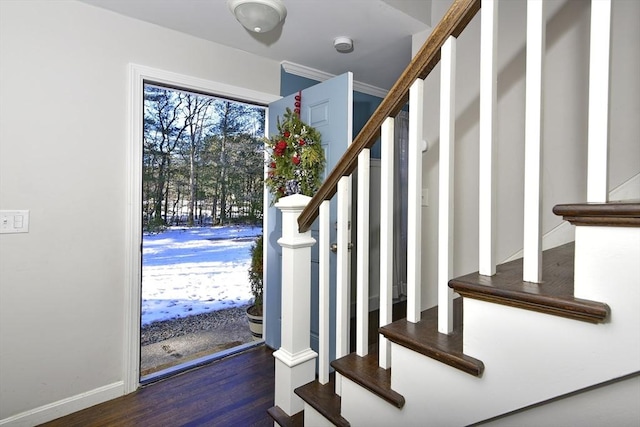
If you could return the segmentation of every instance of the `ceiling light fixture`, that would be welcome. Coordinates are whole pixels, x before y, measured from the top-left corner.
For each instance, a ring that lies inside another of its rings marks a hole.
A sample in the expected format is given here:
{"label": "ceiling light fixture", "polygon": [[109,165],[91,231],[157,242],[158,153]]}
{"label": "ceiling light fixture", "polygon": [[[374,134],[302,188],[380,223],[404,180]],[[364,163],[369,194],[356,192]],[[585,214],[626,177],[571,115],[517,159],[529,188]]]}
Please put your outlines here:
{"label": "ceiling light fixture", "polygon": [[352,51],[353,51],[353,40],[347,37],[337,37],[334,41],[334,47],[338,52],[343,53],[348,53]]}
{"label": "ceiling light fixture", "polygon": [[280,0],[227,0],[228,7],[240,23],[247,29],[253,32],[262,33],[270,31],[276,27],[287,15],[287,11],[284,3]]}

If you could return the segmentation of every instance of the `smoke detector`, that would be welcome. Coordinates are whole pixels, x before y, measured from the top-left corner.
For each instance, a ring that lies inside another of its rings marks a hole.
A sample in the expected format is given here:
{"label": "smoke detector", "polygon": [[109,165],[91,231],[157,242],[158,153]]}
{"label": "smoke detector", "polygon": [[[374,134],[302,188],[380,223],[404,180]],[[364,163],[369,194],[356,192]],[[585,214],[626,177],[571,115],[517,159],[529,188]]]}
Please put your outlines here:
{"label": "smoke detector", "polygon": [[353,40],[347,37],[337,37],[334,41],[334,47],[338,52],[343,53],[348,53],[352,51],[353,51]]}

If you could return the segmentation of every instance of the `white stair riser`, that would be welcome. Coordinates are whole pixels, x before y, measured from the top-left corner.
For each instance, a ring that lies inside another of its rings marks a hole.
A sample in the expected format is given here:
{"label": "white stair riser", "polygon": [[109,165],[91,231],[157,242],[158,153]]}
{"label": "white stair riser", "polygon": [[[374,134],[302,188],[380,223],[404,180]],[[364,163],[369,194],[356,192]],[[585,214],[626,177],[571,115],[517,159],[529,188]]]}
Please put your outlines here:
{"label": "white stair riser", "polygon": [[464,302],[465,353],[483,361],[486,368],[482,378],[474,377],[398,345],[392,344],[392,388],[406,398],[405,407],[399,410],[346,378],[343,383],[342,415],[355,426],[398,425],[409,426],[418,425],[453,426],[470,424],[501,415],[578,390],[640,371],[640,342],[633,338],[640,336],[640,235],[640,228],[625,228],[581,226],[576,229],[576,291],[580,297],[607,303],[611,309],[611,317],[603,324],[593,324],[467,298]]}
{"label": "white stair riser", "polygon": [[613,319],[617,317],[612,305],[609,301],[613,299],[632,298],[638,308],[640,301],[638,294],[640,290],[640,228],[620,227],[576,226],[575,274],[575,297],[604,302],[611,306]]}
{"label": "white stair riser", "polygon": [[347,378],[342,377],[342,390],[341,413],[344,418],[348,421],[352,427],[360,427],[406,426],[419,425],[410,423],[406,413],[405,408],[399,409]]}
{"label": "white stair riser", "polygon": [[305,403],[304,408],[304,426],[323,427],[334,427],[333,423],[332,423],[317,411],[309,404]]}
{"label": "white stair riser", "polygon": [[525,310],[468,299],[465,303],[465,353],[483,361],[486,367],[482,379],[485,390],[484,395],[467,394],[470,390],[461,390],[460,400],[473,399],[486,400],[485,412],[478,420],[491,417],[612,379],[620,377],[640,370],[640,348],[637,341],[629,338],[640,335],[640,314],[637,309],[637,302],[624,307],[618,304],[611,307],[618,314],[611,322],[597,325]]}

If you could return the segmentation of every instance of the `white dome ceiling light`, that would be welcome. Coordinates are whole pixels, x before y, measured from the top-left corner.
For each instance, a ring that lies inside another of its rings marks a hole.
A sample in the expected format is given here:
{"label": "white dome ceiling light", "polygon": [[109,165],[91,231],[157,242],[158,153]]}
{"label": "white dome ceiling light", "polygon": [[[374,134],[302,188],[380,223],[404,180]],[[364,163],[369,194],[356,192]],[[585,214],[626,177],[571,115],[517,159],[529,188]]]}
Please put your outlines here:
{"label": "white dome ceiling light", "polygon": [[343,53],[348,53],[353,51],[353,40],[347,37],[337,37],[334,41],[334,47],[338,52]]}
{"label": "white dome ceiling light", "polygon": [[284,3],[280,0],[226,0],[230,10],[241,24],[250,31],[258,33],[264,33],[272,30],[286,17],[287,11]]}

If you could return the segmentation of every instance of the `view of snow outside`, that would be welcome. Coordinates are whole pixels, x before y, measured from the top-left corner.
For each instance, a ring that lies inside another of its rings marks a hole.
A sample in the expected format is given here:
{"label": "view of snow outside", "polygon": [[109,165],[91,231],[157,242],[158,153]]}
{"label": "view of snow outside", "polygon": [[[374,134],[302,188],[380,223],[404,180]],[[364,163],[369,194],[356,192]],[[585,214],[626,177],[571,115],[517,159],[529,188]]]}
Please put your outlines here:
{"label": "view of snow outside", "polygon": [[160,233],[144,233],[143,238],[142,295],[142,326],[155,322],[188,316],[250,304],[252,298],[248,277],[248,270],[250,266],[250,250],[256,238],[262,234],[262,227],[242,225],[231,225],[216,227],[171,227]]}

